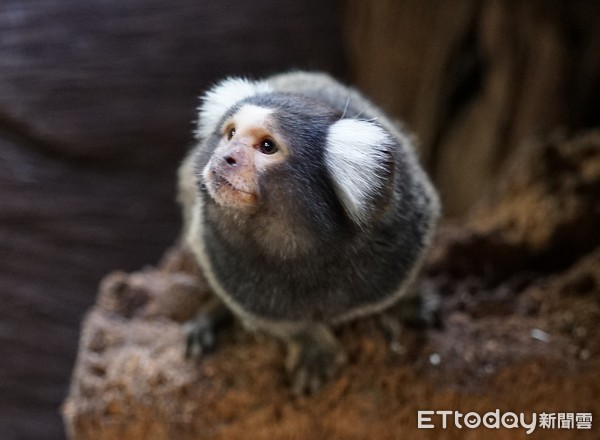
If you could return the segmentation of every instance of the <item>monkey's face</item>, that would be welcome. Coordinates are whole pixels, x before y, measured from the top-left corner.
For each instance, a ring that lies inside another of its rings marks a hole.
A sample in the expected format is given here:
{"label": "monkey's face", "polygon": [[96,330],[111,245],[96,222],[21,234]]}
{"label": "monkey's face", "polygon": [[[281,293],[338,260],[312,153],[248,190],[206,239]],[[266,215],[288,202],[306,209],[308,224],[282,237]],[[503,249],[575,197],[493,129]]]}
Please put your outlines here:
{"label": "monkey's face", "polygon": [[199,141],[195,163],[202,174],[198,183],[205,222],[216,228],[226,240],[236,244],[251,241],[273,255],[288,257],[298,255],[368,228],[384,213],[391,199],[394,170],[395,141],[377,121],[345,118],[342,110],[317,97],[275,92],[268,83],[229,79],[209,90],[204,97],[200,108],[197,135]]}
{"label": "monkey's face", "polygon": [[244,209],[251,209],[259,203],[260,195],[260,188],[259,184],[261,176],[286,159],[287,149],[282,137],[276,132],[276,127],[271,118],[272,109],[246,104],[223,121],[219,129],[220,139],[209,161],[203,170],[202,175],[208,192],[216,203],[224,207]]}

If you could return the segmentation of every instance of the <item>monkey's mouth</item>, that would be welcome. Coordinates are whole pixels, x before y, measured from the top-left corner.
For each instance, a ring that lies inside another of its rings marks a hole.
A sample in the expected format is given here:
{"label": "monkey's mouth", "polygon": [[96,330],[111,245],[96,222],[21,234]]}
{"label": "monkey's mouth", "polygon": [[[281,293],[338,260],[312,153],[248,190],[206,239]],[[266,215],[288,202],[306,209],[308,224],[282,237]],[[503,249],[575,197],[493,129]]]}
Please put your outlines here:
{"label": "monkey's mouth", "polygon": [[214,170],[209,170],[206,176],[206,185],[209,193],[214,200],[219,204],[223,206],[235,207],[239,207],[251,205],[255,205],[257,201],[257,194],[246,188],[243,188],[235,184],[221,174],[213,171]]}

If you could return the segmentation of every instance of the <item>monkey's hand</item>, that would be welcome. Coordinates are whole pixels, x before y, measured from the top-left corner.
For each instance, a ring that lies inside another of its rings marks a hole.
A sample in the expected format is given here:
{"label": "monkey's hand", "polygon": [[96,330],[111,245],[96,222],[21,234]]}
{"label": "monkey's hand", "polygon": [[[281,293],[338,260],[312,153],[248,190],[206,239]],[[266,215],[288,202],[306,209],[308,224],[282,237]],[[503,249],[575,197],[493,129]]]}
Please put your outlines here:
{"label": "monkey's hand", "polygon": [[335,337],[328,328],[323,325],[316,325],[288,339],[288,353],[286,363],[286,368],[290,376],[292,384],[292,390],[296,395],[313,394],[319,390],[336,372],[339,367],[346,361],[346,356]]}
{"label": "monkey's hand", "polygon": [[222,302],[215,298],[210,302],[191,320],[184,324],[183,329],[186,336],[185,351],[186,358],[199,358],[205,353],[213,349],[215,345],[215,340],[216,328],[232,318],[231,313]]}

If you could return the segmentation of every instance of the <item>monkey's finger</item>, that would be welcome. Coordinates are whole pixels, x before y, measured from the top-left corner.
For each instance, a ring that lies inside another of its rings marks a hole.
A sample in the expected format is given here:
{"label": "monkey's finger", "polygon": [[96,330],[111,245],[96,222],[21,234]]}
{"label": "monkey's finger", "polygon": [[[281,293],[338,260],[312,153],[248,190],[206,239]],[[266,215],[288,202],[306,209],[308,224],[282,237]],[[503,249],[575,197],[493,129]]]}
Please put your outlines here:
{"label": "monkey's finger", "polygon": [[215,335],[210,321],[205,315],[200,315],[195,319],[185,324],[183,329],[186,336],[186,343],[185,356],[188,358],[199,358],[207,351],[213,348],[215,344]]}
{"label": "monkey's finger", "polygon": [[309,377],[307,369],[303,368],[299,368],[294,376],[293,381],[292,391],[295,396],[301,396],[306,394],[308,382]]}
{"label": "monkey's finger", "polygon": [[319,374],[311,375],[310,382],[308,387],[308,391],[313,395],[317,393],[321,388],[325,382],[324,378]]}

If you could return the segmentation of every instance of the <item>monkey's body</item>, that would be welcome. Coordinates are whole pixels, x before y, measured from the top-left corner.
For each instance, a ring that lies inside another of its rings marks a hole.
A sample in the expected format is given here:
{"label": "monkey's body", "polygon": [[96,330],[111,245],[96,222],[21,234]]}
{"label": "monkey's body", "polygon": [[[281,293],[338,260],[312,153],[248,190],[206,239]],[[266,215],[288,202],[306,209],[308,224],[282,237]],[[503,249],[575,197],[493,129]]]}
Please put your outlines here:
{"label": "monkey's body", "polygon": [[[180,194],[186,221],[184,235],[218,297],[249,326],[265,330],[291,342],[292,363],[323,363],[324,356],[334,363],[339,350],[326,326],[385,309],[405,294],[418,269],[439,213],[437,196],[416,158],[409,139],[378,109],[355,91],[341,85],[325,75],[299,72],[275,76],[261,82],[228,80],[215,87],[206,95],[200,111],[197,145],[180,169]],[[301,370],[300,388],[315,387],[315,377],[323,374],[310,365],[292,366]]]}

